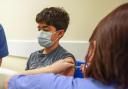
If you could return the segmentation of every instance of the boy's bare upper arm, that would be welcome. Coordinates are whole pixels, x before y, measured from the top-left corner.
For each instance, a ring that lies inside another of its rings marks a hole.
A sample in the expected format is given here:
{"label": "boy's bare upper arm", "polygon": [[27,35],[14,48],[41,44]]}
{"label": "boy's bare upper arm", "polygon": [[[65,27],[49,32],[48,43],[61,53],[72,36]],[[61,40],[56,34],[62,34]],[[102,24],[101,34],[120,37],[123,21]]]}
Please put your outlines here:
{"label": "boy's bare upper arm", "polygon": [[[72,68],[74,67],[70,68],[63,72],[62,75],[69,76],[74,76],[75,68],[76,67]],[[73,58],[72,57],[68,57],[63,60],[67,60],[70,64],[71,63],[75,65],[75,62]]]}

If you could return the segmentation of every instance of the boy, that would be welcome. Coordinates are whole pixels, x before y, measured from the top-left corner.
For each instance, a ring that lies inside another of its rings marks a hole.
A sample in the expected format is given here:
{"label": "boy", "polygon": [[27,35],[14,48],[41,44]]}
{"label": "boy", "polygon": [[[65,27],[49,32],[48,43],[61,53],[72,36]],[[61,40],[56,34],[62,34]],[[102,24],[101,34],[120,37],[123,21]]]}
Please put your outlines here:
{"label": "boy", "polygon": [[[35,68],[44,67],[50,65],[56,61],[63,59],[69,59],[73,61],[71,62],[75,64],[75,59],[73,55],[67,51],[62,47],[60,46],[59,41],[64,35],[65,31],[66,32],[69,22],[69,16],[67,12],[62,8],[54,7],[48,7],[50,8],[46,8],[39,13],[38,13],[36,17],[36,21],[38,25],[38,29],[40,32],[39,36],[38,37],[38,43],[45,49],[42,49],[31,54],[27,63],[26,70],[35,69]],[[71,70],[66,70],[68,71],[63,73],[63,74],[68,75],[73,75],[74,73],[74,69],[69,69]]]}

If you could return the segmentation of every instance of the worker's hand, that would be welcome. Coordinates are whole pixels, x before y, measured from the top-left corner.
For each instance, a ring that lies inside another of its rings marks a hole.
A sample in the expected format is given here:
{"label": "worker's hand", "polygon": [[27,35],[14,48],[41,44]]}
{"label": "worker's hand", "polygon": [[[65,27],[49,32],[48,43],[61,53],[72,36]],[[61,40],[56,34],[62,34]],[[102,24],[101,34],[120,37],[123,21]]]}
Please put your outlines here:
{"label": "worker's hand", "polygon": [[72,64],[72,59],[70,58],[65,58],[67,59],[60,60],[56,62],[49,66],[51,72],[56,73],[61,73],[70,68],[71,68],[75,66],[73,62]]}

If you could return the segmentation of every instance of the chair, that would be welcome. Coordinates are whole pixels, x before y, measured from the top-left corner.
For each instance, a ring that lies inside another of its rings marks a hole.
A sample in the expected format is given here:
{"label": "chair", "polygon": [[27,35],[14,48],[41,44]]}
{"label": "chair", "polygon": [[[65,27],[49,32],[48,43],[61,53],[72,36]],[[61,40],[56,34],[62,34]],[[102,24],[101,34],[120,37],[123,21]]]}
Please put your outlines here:
{"label": "chair", "polygon": [[84,77],[82,71],[80,70],[80,66],[81,64],[85,64],[86,63],[82,61],[78,61],[77,59],[76,64],[76,69],[74,74],[74,78],[83,78]]}

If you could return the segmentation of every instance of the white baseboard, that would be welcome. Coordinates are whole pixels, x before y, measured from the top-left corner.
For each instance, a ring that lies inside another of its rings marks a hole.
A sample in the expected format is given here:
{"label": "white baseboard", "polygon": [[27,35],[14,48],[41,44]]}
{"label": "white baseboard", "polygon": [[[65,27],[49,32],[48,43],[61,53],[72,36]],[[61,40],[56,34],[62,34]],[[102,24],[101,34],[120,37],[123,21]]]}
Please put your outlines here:
{"label": "white baseboard", "polygon": [[[37,50],[41,49],[41,48],[37,42],[32,40],[8,40],[8,46],[10,55],[24,57],[29,57],[30,53],[31,53]],[[70,52],[73,53],[77,60],[78,59],[83,60],[86,54],[88,46],[88,42],[86,41],[61,41],[60,44],[66,49]]]}

